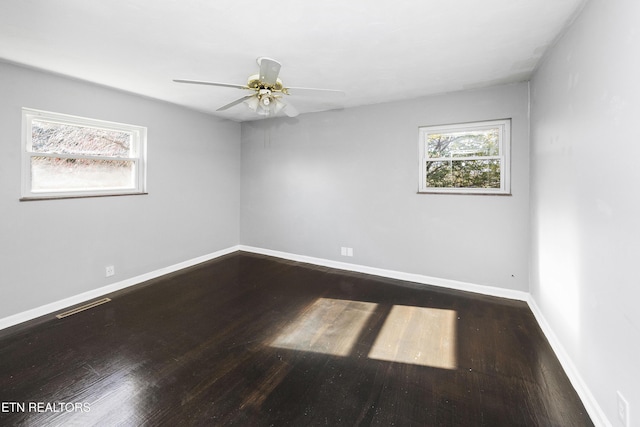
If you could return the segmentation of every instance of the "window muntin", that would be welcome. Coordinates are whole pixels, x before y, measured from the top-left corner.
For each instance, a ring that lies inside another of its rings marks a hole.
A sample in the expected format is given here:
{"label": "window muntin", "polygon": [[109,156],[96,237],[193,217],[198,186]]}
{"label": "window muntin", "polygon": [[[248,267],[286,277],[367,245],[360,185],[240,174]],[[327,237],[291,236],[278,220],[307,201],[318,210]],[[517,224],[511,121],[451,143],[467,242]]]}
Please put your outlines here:
{"label": "window muntin", "polygon": [[420,173],[419,192],[432,193],[510,194],[510,120],[496,120],[453,125],[421,127],[419,131],[420,137]]}
{"label": "window muntin", "polygon": [[60,114],[23,108],[23,174],[22,195],[23,199],[97,196],[107,195],[140,194],[145,192],[146,144],[146,128],[142,127]]}

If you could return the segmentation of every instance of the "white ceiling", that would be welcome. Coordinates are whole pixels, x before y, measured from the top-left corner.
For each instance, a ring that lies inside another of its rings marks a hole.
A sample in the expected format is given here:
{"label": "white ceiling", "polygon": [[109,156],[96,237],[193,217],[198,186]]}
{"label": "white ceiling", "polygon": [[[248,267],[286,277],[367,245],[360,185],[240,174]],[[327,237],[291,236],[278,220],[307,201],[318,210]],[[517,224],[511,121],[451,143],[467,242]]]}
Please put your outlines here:
{"label": "white ceiling", "polygon": [[[347,96],[331,104],[325,99],[293,95],[287,98],[301,113],[370,104],[511,82],[527,80],[545,51],[561,32],[585,0],[327,0],[311,2],[288,0],[120,0],[1,0],[0,5],[0,58],[212,113],[219,107],[247,94],[239,89],[179,84],[171,81],[177,78],[245,84],[248,76],[257,72],[256,58],[260,56],[275,58],[283,64],[280,76],[285,85],[345,90]],[[258,118],[242,104],[216,115],[240,121]]]}

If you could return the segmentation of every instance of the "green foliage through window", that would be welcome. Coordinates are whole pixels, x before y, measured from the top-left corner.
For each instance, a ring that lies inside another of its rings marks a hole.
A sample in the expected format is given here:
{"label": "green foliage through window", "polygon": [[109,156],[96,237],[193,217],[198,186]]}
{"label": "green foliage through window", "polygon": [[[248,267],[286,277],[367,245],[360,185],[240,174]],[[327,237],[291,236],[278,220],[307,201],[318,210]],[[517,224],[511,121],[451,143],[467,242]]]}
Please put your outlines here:
{"label": "green foliage through window", "polygon": [[427,162],[426,178],[428,187],[455,188],[500,188],[500,164],[499,160],[457,160],[455,161],[443,161]]}
{"label": "green foliage through window", "polygon": [[510,124],[508,120],[445,126],[426,127],[420,129],[422,164],[420,191],[446,192],[450,188],[455,193],[466,189],[472,192],[508,193],[508,176],[502,176],[508,173],[509,134]]}

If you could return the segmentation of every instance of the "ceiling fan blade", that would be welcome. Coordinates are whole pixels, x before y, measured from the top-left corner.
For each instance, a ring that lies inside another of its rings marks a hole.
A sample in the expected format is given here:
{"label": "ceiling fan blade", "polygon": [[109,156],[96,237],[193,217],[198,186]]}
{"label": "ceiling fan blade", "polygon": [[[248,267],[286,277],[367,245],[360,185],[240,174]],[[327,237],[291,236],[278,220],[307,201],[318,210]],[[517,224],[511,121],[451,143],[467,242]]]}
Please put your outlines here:
{"label": "ceiling fan blade", "polygon": [[216,111],[223,111],[228,109],[245,101],[256,96],[253,93],[252,95],[248,95],[243,97],[236,100],[217,109]]}
{"label": "ceiling fan blade", "polygon": [[260,67],[259,76],[260,81],[268,86],[272,86],[276,84],[278,76],[280,71],[281,65],[279,62],[267,57],[259,57],[257,61]]}
{"label": "ceiling fan blade", "polygon": [[289,95],[302,95],[318,97],[327,98],[336,98],[343,97],[347,94],[345,92],[340,90],[326,89],[311,88],[297,87],[288,87],[282,89],[282,93]]}
{"label": "ceiling fan blade", "polygon": [[172,80],[175,82],[182,83],[194,84],[205,85],[209,85],[222,87],[226,87],[242,89],[247,89],[252,90],[252,89],[245,85],[232,84],[215,82],[193,80],[177,79]]}

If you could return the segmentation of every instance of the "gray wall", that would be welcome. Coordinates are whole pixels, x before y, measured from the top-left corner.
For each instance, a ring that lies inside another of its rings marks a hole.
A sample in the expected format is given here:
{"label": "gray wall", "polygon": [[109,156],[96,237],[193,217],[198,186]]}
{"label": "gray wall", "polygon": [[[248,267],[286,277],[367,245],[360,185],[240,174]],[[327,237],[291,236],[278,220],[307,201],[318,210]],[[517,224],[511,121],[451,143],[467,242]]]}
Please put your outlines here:
{"label": "gray wall", "polygon": [[[241,244],[250,246],[446,279],[524,291],[528,291],[529,161],[528,85],[523,83],[343,110],[303,115],[297,118],[242,123],[242,142]],[[445,124],[512,117],[512,196],[434,195],[418,194],[418,126]],[[341,257],[341,246],[354,247],[354,257]]]}
{"label": "gray wall", "polygon": [[[119,281],[237,245],[239,240],[240,125],[164,103],[53,75],[0,62],[0,145],[4,152],[0,164],[0,318],[14,314]],[[132,196],[20,202],[21,107],[27,107],[148,127],[148,196]],[[105,265],[115,264],[116,276],[105,279]]]}
{"label": "gray wall", "polygon": [[640,312],[636,307],[640,298],[637,263],[640,258],[640,200],[638,185],[640,181],[640,142],[638,127],[640,120],[640,55],[640,3],[632,0],[607,1],[591,0],[570,29],[547,56],[532,80],[532,187],[532,232],[531,293],[589,388],[611,422],[617,426],[616,390],[621,390],[631,405],[632,426],[640,425]]}

